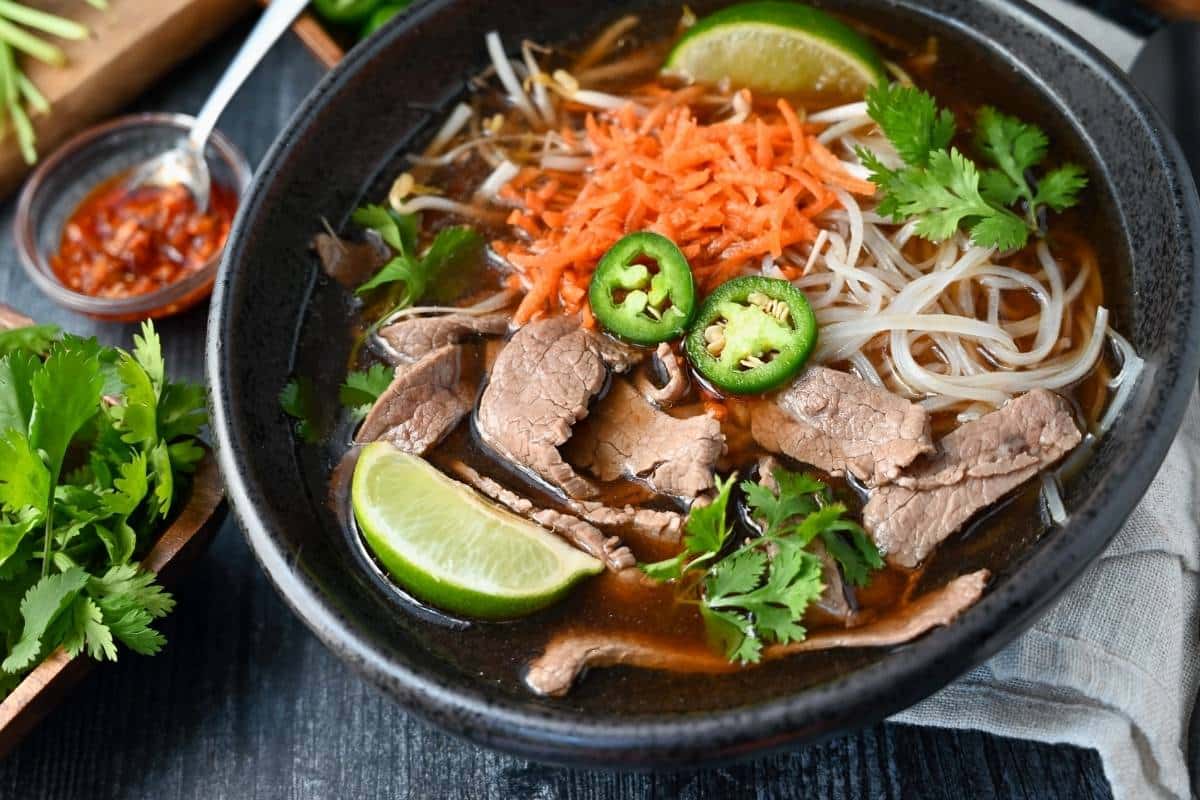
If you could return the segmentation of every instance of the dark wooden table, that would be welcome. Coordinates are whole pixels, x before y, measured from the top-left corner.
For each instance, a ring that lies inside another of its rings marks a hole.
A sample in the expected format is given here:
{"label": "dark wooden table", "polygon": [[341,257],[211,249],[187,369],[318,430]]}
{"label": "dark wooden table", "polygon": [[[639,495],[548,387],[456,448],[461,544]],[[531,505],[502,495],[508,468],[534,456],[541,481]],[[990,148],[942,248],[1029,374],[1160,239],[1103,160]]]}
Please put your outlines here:
{"label": "dark wooden table", "polygon": [[[142,798],[158,800],[244,798],[693,798],[1028,798],[1106,798],[1111,796],[1095,751],[1006,739],[982,734],[884,724],[789,753],[734,766],[676,774],[652,775],[553,768],[484,750],[431,729],[366,684],[331,655],[285,607],[261,573],[232,519],[201,566],[177,588],[178,608],[163,626],[170,643],[157,657],[143,658],[122,651],[120,663],[95,669],[71,697],[0,766],[0,796],[3,800]],[[322,71],[295,39],[282,41],[235,101],[220,126],[256,164]],[[35,289],[18,264],[11,244],[12,202],[0,206],[0,299],[36,318],[128,346],[131,327],[92,322],[60,310]],[[138,107],[194,112],[247,31],[244,25],[167,78]],[[160,324],[170,370],[177,376],[201,379],[206,310],[199,309]]]}

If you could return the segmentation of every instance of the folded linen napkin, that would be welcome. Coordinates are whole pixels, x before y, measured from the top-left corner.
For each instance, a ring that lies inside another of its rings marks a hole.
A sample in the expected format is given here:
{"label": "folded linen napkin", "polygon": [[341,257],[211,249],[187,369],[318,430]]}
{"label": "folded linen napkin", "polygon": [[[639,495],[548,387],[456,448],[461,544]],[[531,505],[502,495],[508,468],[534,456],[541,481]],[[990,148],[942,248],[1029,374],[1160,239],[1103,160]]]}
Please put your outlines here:
{"label": "folded linen napkin", "polygon": [[1187,732],[1200,678],[1200,460],[1200,392],[1195,393],[1180,432],[1149,491],[1102,556],[1044,618],[995,657],[921,703],[893,717],[893,721],[939,727],[976,729],[1007,736],[1097,749],[1116,798],[1192,798],[1187,763]]}

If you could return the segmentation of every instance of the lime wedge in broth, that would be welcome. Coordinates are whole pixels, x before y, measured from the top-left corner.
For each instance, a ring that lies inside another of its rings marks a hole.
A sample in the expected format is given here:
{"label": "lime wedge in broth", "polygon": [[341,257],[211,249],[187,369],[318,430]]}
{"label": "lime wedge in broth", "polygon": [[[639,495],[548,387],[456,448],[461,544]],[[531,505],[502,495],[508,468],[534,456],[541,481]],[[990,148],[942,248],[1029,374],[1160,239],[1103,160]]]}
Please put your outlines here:
{"label": "lime wedge in broth", "polygon": [[352,490],[353,511],[369,548],[394,579],[419,598],[443,610],[483,619],[507,619],[527,614],[552,604],[578,581],[603,569],[600,561],[573,548],[553,534],[486,501],[469,488],[450,479],[422,459],[402,452],[384,441],[365,446],[354,471]]}
{"label": "lime wedge in broth", "polygon": [[775,95],[821,95],[850,100],[861,98],[869,87],[886,79],[885,69],[874,47],[862,36],[833,16],[799,3],[767,1],[730,6],[698,21],[671,50],[664,66],[665,71],[681,73],[697,82],[714,84],[728,77],[734,86]]}

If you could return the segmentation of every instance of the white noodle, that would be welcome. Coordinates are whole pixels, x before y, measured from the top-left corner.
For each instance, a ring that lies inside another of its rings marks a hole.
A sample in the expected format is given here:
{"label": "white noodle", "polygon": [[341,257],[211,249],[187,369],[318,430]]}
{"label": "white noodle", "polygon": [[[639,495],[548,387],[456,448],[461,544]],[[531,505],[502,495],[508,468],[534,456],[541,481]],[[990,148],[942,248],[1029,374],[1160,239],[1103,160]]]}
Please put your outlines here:
{"label": "white noodle", "polygon": [[1109,388],[1115,388],[1112,399],[1098,425],[1100,433],[1106,432],[1117,419],[1127,402],[1145,366],[1144,360],[1138,356],[1131,344],[1116,331],[1109,329],[1108,334],[1120,356],[1121,362],[1120,372],[1109,383]]}
{"label": "white noodle", "polygon": [[1042,495],[1045,500],[1050,519],[1057,525],[1062,525],[1067,521],[1068,517],[1061,495],[1057,480],[1052,473],[1044,473],[1041,478],[1042,484]]}

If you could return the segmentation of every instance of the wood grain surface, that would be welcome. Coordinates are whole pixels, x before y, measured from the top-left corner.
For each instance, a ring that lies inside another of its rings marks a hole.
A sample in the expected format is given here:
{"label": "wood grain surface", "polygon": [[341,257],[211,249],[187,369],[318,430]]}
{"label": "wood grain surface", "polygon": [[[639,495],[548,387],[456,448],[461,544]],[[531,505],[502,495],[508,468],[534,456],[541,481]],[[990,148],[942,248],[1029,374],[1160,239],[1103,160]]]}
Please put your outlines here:
{"label": "wood grain surface", "polygon": [[[280,602],[230,519],[207,557],[177,586],[178,609],[163,622],[169,644],[157,657],[143,658],[123,653],[120,663],[90,673],[72,695],[0,765],[0,798],[11,800],[277,800],[394,798],[627,800],[646,798],[697,800],[823,798],[845,800],[976,799],[1078,800],[1111,797],[1095,751],[1011,740],[980,734],[883,724],[794,751],[731,766],[657,775],[549,767],[478,748],[433,730],[376,691],[330,654]],[[220,127],[256,162],[324,69],[293,37],[278,46],[236,101]],[[128,341],[131,327],[83,320],[58,311],[24,278],[8,238],[13,207],[0,204],[0,300],[113,343]],[[140,109],[194,111],[247,30],[244,26],[185,65],[136,105]],[[195,379],[202,371],[204,308],[159,325],[172,374]]]}
{"label": "wood grain surface", "polygon": [[[35,6],[88,25],[93,35],[86,40],[64,41],[48,37],[65,51],[69,63],[64,67],[54,67],[24,56],[22,61],[27,74],[51,104],[51,113],[33,116],[39,151],[43,156],[71,135],[123,107],[175,65],[190,56],[253,7],[253,0],[110,0],[108,10],[100,10],[80,0],[43,0]],[[11,136],[0,140],[0,198],[9,195],[29,169]]]}

